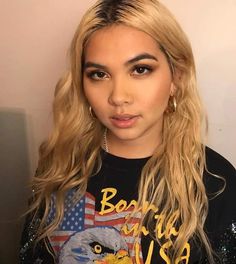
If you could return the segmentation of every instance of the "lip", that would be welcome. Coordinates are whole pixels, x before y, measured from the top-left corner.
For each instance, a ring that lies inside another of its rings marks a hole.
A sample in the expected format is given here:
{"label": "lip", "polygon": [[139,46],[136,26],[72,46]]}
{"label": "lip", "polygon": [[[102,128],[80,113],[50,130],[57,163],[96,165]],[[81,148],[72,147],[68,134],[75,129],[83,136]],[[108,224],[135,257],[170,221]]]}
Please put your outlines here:
{"label": "lip", "polygon": [[139,115],[121,114],[123,115],[115,115],[110,118],[111,122],[115,127],[120,128],[129,128],[134,126],[140,117]]}

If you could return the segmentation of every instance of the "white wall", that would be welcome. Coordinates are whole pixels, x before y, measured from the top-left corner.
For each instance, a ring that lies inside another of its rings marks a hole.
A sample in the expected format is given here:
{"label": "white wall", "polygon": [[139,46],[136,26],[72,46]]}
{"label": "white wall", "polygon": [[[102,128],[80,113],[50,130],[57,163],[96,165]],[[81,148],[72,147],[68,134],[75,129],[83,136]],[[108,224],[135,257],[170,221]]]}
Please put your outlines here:
{"label": "white wall", "polygon": [[[54,88],[58,79],[66,69],[67,57],[67,51],[76,26],[83,12],[94,0],[79,1],[75,0],[49,0],[45,1],[25,0],[0,0],[0,121],[1,132],[0,147],[1,185],[0,209],[4,214],[4,220],[1,214],[0,224],[4,222],[3,228],[0,232],[4,238],[4,244],[12,246],[0,247],[0,263],[16,263],[14,253],[17,248],[18,231],[11,232],[10,237],[7,231],[14,230],[15,220],[25,206],[25,184],[34,171],[37,161],[37,151],[39,144],[47,135],[51,127],[51,106]],[[236,0],[163,0],[176,16],[188,35],[192,43],[198,70],[198,76],[200,89],[209,114],[210,126],[209,144],[236,165],[236,116],[235,112],[236,98]]]}

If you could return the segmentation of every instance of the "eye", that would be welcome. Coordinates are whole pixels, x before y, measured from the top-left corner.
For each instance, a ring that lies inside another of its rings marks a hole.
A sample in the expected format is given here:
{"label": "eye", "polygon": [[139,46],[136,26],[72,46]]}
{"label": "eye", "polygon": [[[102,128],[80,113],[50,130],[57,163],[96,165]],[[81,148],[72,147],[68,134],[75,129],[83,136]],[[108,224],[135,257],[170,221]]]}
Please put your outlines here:
{"label": "eye", "polygon": [[95,253],[100,254],[102,252],[102,248],[101,245],[95,245],[94,250]]}
{"label": "eye", "polygon": [[108,74],[102,71],[96,71],[98,70],[94,71],[96,70],[89,72],[86,74],[88,78],[92,79],[93,80],[101,80],[106,79],[108,78]]}
{"label": "eye", "polygon": [[132,75],[138,76],[140,75],[144,75],[152,72],[152,68],[150,66],[142,65],[140,66],[136,66],[133,68]]}
{"label": "eye", "polygon": [[91,246],[91,250],[96,254],[114,254],[114,250],[109,248],[102,245],[98,242],[95,241],[95,242],[90,243],[89,245]]}

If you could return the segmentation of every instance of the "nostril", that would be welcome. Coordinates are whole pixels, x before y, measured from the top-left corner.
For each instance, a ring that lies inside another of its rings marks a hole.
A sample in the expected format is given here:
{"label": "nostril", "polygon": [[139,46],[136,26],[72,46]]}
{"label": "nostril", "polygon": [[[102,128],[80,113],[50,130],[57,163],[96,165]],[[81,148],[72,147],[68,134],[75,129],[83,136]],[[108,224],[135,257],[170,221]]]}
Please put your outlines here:
{"label": "nostril", "polygon": [[127,251],[123,250],[120,250],[116,255],[117,260],[120,260],[124,258],[129,256]]}
{"label": "nostril", "polygon": [[122,259],[127,256],[129,255],[121,255],[123,256],[118,256],[117,258],[118,260]]}
{"label": "nostril", "polygon": [[130,104],[132,103],[132,99],[128,96],[121,97],[115,96],[110,96],[108,100],[108,101],[111,105],[120,106]]}

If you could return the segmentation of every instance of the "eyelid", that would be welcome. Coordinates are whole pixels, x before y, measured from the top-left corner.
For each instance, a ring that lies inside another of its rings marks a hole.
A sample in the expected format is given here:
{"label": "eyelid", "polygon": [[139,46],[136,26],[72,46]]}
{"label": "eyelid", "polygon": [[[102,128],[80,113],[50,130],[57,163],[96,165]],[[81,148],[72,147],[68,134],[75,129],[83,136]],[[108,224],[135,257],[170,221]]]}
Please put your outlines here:
{"label": "eyelid", "polygon": [[[109,78],[109,73],[108,73],[105,71],[101,69],[93,69],[89,70],[86,70],[85,72],[86,76],[92,80],[98,80],[96,81],[100,80],[103,80],[107,78],[108,76]],[[99,78],[97,78],[92,75],[94,75],[98,73],[104,73],[106,77],[102,78],[97,77]]]}
{"label": "eyelid", "polygon": [[[141,76],[152,72],[154,67],[150,65],[146,64],[138,64],[134,65],[131,69],[131,74],[134,75]],[[146,73],[135,74],[134,71],[138,69],[139,68],[143,68],[147,70],[149,71]]]}

